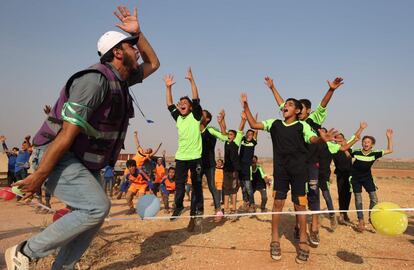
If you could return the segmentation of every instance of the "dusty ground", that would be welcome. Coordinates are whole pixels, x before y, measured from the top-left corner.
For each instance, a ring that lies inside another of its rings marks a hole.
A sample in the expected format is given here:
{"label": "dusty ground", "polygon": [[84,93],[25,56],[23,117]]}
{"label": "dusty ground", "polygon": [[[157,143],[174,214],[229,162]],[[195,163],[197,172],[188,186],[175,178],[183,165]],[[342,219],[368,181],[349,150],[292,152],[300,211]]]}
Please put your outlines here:
{"label": "dusty ground", "polygon": [[[294,260],[296,253],[292,240],[293,216],[284,216],[281,227],[284,235],[281,241],[283,256],[281,262],[275,262],[270,259],[269,253],[270,229],[270,216],[261,216],[257,218],[243,217],[235,221],[228,221],[218,224],[206,219],[196,233],[186,232],[187,219],[173,222],[165,221],[116,221],[106,222],[90,248],[85,254],[80,263],[81,269],[219,269],[225,267],[236,269],[272,269],[281,267],[285,269],[300,269]],[[334,233],[328,231],[329,221],[326,217],[322,217],[321,244],[317,249],[312,248],[310,260],[303,268],[308,269],[390,269],[414,269],[414,212],[409,214],[409,226],[405,234],[397,237],[388,237],[377,234],[372,231],[358,234],[349,226],[339,226]],[[16,204],[16,202],[0,202],[0,268],[5,268],[3,255],[6,248],[35,234],[51,221],[52,216],[47,214],[38,214],[33,207]],[[401,207],[414,207],[414,171],[377,170],[373,171],[377,178],[379,200],[398,203]],[[125,200],[113,200],[110,217],[126,217],[125,212],[126,207]],[[211,196],[205,188],[206,202],[205,200],[206,214],[213,213]],[[40,261],[37,269],[48,269],[53,258],[49,257]],[[337,208],[336,184],[332,184],[331,191]],[[58,210],[62,205],[56,202],[53,207]],[[365,196],[364,206],[368,207],[368,196]],[[356,215],[351,213],[351,218],[355,223]],[[267,207],[271,208],[272,200],[269,200]],[[291,202],[284,209],[292,208]],[[350,207],[354,209],[353,200]],[[261,199],[256,197],[257,203]],[[272,196],[269,189],[268,195]],[[164,215],[161,210],[160,215]]]}

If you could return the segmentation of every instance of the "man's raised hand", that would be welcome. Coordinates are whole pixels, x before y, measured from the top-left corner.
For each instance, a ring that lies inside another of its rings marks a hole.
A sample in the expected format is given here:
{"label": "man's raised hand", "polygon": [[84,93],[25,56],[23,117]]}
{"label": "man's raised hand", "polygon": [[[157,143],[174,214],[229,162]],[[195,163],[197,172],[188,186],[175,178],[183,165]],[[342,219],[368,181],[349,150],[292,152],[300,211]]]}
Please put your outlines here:
{"label": "man's raised hand", "polygon": [[116,24],[117,27],[126,32],[132,35],[136,35],[140,33],[140,27],[137,14],[137,10],[136,6],[134,9],[134,13],[132,15],[129,10],[126,6],[118,6],[116,11],[115,9],[114,14],[118,19],[119,19],[121,23]]}

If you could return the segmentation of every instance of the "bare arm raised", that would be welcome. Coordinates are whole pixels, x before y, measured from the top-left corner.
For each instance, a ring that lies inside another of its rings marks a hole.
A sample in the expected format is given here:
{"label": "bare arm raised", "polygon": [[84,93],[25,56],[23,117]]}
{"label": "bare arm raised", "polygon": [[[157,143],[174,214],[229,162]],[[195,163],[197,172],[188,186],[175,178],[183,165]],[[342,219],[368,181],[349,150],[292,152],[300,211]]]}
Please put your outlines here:
{"label": "bare arm raised", "polygon": [[387,148],[384,152],[384,155],[389,154],[391,154],[393,151],[393,130],[391,129],[387,129],[386,134],[388,144],[387,142]]}
{"label": "bare arm raised", "polygon": [[133,36],[138,36],[137,47],[142,57],[143,61],[141,65],[143,72],[143,79],[149,76],[159,68],[160,64],[159,60],[154,50],[142,32],[138,19],[138,15],[136,6],[134,9],[134,13],[132,15],[129,10],[126,6],[118,6],[116,11],[115,9],[114,14],[120,21],[120,23],[116,24],[117,27]]}
{"label": "bare arm raised", "polygon": [[334,91],[344,84],[343,82],[343,78],[339,77],[335,78],[331,83],[328,79],[327,82],[329,86],[329,89],[323,98],[320,104],[322,106],[320,107],[326,108],[330,100],[333,95]]}
{"label": "bare arm raised", "polygon": [[276,101],[279,107],[284,103],[284,100],[279,93],[275,86],[272,78],[268,76],[266,76],[265,79],[265,83],[270,90],[271,90]]}
{"label": "bare arm raised", "polygon": [[248,121],[251,128],[254,129],[263,130],[264,128],[264,127],[263,123],[258,122],[253,116],[250,110],[247,100],[247,95],[244,93],[242,93],[241,96],[241,104],[244,111],[246,115],[247,121]]}
{"label": "bare arm raised", "polygon": [[192,99],[199,99],[198,89],[195,82],[191,67],[189,67],[187,73],[187,74],[185,78],[186,79],[190,82],[191,86],[192,94]]}
{"label": "bare arm raised", "polygon": [[171,74],[168,74],[164,76],[164,80],[166,88],[166,103],[168,107],[174,104],[173,102],[172,93],[172,87],[175,83],[174,78]]}

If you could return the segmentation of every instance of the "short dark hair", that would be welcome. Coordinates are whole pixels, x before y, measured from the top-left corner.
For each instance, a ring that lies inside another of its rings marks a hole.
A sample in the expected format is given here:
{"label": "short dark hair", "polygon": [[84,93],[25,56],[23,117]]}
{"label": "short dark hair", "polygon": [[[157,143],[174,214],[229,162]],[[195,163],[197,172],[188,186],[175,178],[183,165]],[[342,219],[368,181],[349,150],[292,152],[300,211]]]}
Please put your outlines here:
{"label": "short dark hair", "polygon": [[223,160],[222,159],[218,159],[217,162],[220,161],[223,163]]}
{"label": "short dark hair", "polygon": [[212,117],[211,113],[207,110],[203,110],[203,112],[205,112],[207,116],[207,118],[210,120],[206,123],[210,123],[210,122],[212,118]]}
{"label": "short dark hair", "polygon": [[184,96],[180,98],[180,102],[182,100],[186,100],[191,104],[189,105],[193,105],[192,101],[188,96]]}
{"label": "short dark hair", "polygon": [[365,135],[362,140],[363,141],[366,139],[370,139],[373,144],[377,143],[376,142],[376,140],[373,136]]}
{"label": "short dark hair", "polygon": [[13,147],[12,150],[19,151],[19,148],[17,147]]}
{"label": "short dark hair", "polygon": [[284,102],[287,103],[288,101],[292,101],[294,104],[296,109],[302,110],[303,107],[301,102],[298,100],[294,98],[289,98]]}
{"label": "short dark hair", "polygon": [[235,130],[232,129],[227,132],[229,133],[234,133],[235,136],[237,134],[236,130]]}
{"label": "short dark hair", "polygon": [[258,160],[258,158],[255,154],[253,157],[254,158],[257,160]]}
{"label": "short dark hair", "polygon": [[126,167],[129,168],[133,166],[135,166],[136,168],[137,165],[135,160],[131,159],[130,159],[126,161]]}
{"label": "short dark hair", "polygon": [[323,130],[326,132],[328,132],[328,130],[324,127],[319,128]]}
{"label": "short dark hair", "polygon": [[172,167],[172,166],[168,168],[168,172],[172,170],[173,170],[175,171],[175,167]]}
{"label": "short dark hair", "polygon": [[250,132],[254,133],[255,131],[251,129],[249,129],[246,131],[246,135],[249,131]]}
{"label": "short dark hair", "polygon": [[306,99],[300,99],[299,102],[304,105],[306,109],[311,109],[311,107],[312,105],[310,100]]}
{"label": "short dark hair", "polygon": [[[122,47],[122,42],[120,42],[112,48],[102,56],[101,56],[100,60],[101,64],[107,63],[108,62],[112,62],[114,58],[113,48],[114,49],[121,49]],[[98,54],[99,56],[99,51]]]}

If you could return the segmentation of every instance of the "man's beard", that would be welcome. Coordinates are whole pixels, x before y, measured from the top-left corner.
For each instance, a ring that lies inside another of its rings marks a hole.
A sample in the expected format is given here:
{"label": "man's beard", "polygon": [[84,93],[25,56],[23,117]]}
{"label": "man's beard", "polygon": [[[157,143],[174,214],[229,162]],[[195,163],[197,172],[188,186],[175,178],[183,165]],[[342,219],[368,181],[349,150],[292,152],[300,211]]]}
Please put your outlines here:
{"label": "man's beard", "polygon": [[136,68],[134,66],[136,62],[131,56],[125,54],[126,57],[124,57],[122,63],[123,65],[127,70],[130,75],[132,72],[136,70]]}

